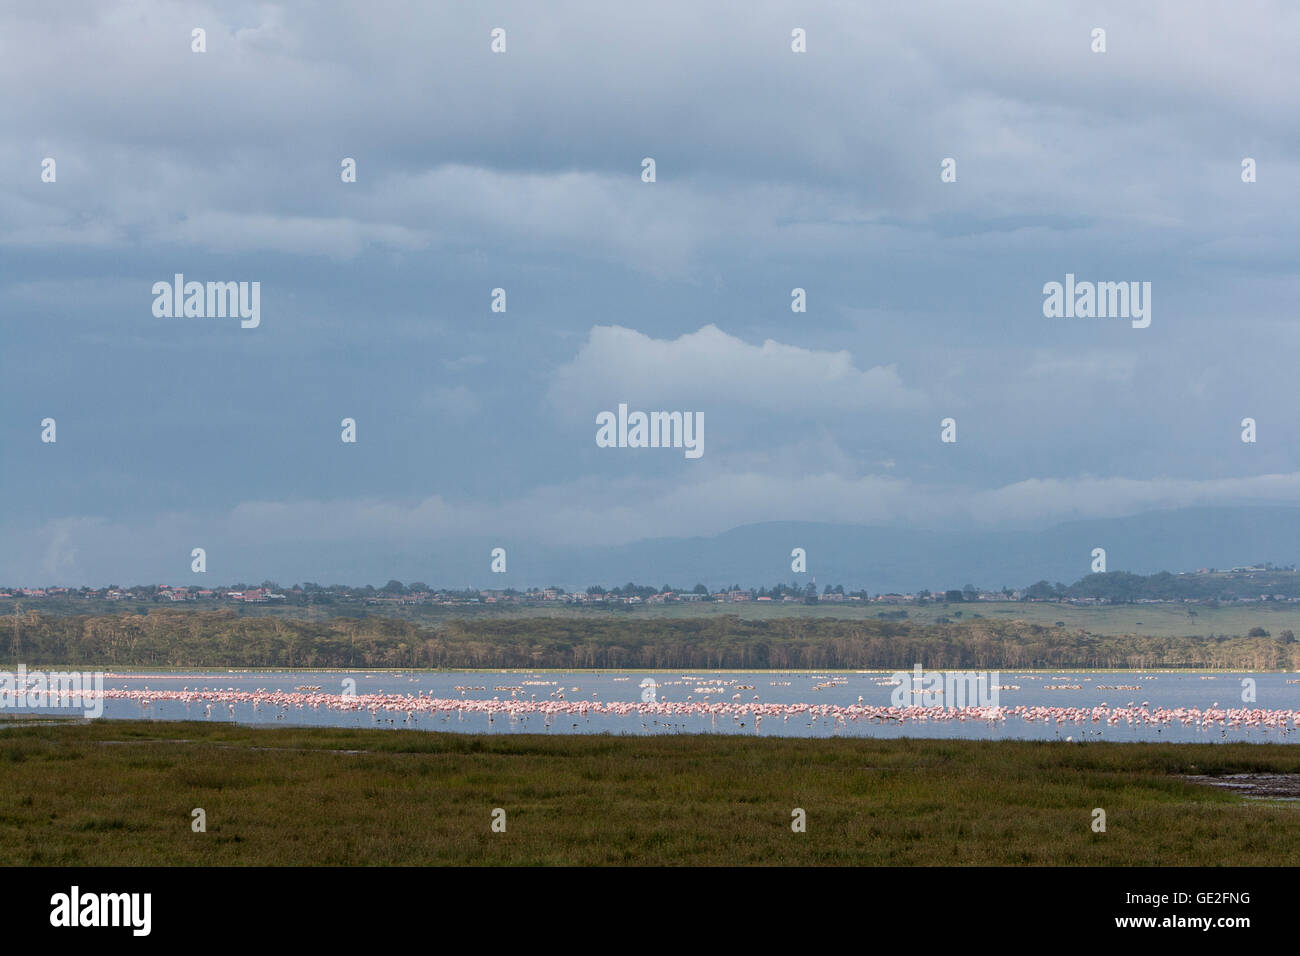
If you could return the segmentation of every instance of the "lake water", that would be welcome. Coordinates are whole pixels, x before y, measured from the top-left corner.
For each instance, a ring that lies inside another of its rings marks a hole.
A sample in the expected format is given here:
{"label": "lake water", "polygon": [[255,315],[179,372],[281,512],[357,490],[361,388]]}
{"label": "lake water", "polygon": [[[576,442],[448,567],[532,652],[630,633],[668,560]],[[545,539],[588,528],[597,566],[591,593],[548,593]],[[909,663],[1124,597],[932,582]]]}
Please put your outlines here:
{"label": "lake water", "polygon": [[[897,706],[904,688],[887,672],[562,672],[548,671],[349,672],[212,670],[171,673],[120,671],[105,676],[105,719],[201,720],[284,726],[393,727],[476,733],[718,733],[808,737],[846,736],[1139,741],[1300,741],[1300,675],[1279,673],[1129,673],[1073,671],[1000,671],[995,706],[967,706],[963,709]],[[1245,679],[1253,682],[1254,701],[1243,701]]]}

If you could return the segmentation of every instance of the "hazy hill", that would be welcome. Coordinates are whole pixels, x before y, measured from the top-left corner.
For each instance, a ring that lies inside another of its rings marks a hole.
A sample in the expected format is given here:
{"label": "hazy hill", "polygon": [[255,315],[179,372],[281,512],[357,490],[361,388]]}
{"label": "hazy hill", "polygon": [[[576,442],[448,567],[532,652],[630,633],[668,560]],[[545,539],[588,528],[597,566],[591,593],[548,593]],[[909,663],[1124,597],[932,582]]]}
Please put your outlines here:
{"label": "hazy hill", "polygon": [[[552,583],[575,588],[598,582],[610,586],[632,580],[642,584],[690,586],[699,581],[714,587],[738,582],[745,586],[792,580],[790,551],[797,546],[807,550],[809,575],[815,575],[819,585],[839,583],[876,592],[959,587],[968,583],[987,588],[1022,587],[1038,580],[1073,582],[1090,572],[1092,548],[1106,548],[1108,569],[1144,574],[1212,567],[1220,569],[1266,561],[1282,566],[1300,561],[1300,507],[1240,507],[1236,508],[1193,508],[1149,513],[1127,518],[1075,521],[1039,531],[1011,532],[956,531],[927,532],[895,528],[798,522],[773,522],[743,526],[713,537],[650,539],[620,547],[532,556],[517,549],[512,555],[511,578],[532,583]],[[487,574],[479,584],[492,586]]]}

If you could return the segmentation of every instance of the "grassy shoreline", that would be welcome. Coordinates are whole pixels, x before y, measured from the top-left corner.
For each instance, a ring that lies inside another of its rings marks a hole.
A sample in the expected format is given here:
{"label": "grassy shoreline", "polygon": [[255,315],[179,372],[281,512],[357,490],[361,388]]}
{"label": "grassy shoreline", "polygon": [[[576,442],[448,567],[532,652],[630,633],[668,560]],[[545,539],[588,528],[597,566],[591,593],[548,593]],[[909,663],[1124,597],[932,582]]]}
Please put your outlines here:
{"label": "grassy shoreline", "polygon": [[[170,675],[252,673],[394,674],[403,675],[481,673],[512,674],[661,674],[748,673],[771,675],[880,675],[912,672],[913,667],[852,668],[758,668],[622,667],[618,668],[582,667],[440,667],[404,667],[220,666],[142,665],[95,666],[66,662],[24,664],[28,671],[41,670],[48,672],[78,670],[101,671],[107,674],[145,675],[152,674]],[[1138,668],[1050,667],[1044,668],[995,666],[989,669],[1007,674],[1059,674],[1178,675],[1211,673],[1220,674],[1300,674],[1300,670],[1228,667],[1160,667]]]}
{"label": "grassy shoreline", "polygon": [[[574,737],[464,735],[401,730],[259,727],[188,722],[99,722],[0,727],[0,863],[7,865],[365,865],[496,864],[865,865],[1293,865],[1300,860],[1300,803],[1252,800],[1185,780],[1184,774],[1300,773],[1300,747],[1276,744],[1142,744],[997,741],[747,738],[720,736]],[[191,832],[191,811],[201,806],[207,814],[207,833]],[[807,833],[790,831],[794,808],[807,811]],[[1107,811],[1107,833],[1091,831],[1093,808]],[[507,832],[491,832],[493,809],[506,810]]]}

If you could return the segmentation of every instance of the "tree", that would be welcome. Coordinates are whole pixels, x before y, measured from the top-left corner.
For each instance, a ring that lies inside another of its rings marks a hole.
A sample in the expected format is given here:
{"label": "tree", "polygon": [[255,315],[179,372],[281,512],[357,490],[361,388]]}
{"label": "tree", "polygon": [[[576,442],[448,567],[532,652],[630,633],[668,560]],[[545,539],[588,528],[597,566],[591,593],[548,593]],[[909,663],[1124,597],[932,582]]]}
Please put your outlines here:
{"label": "tree", "polygon": [[1031,585],[1022,592],[1022,599],[1031,601],[1050,600],[1054,598],[1056,594],[1052,586],[1047,580],[1043,579]]}

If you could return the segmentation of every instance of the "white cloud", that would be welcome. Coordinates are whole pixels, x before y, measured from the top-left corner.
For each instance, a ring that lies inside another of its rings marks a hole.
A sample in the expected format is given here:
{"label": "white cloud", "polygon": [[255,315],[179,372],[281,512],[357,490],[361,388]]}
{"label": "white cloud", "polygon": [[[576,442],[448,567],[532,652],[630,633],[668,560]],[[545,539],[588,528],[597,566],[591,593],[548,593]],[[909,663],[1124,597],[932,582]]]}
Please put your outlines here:
{"label": "white cloud", "polygon": [[770,412],[797,416],[829,410],[866,412],[872,409],[914,407],[924,401],[922,392],[905,386],[894,365],[858,369],[848,351],[817,351],[768,339],[760,345],[749,344],[711,324],[673,340],[655,339],[638,331],[618,326],[595,326],[573,360],[556,371],[550,390],[551,400],[562,406],[595,412],[623,401],[633,405],[696,410],[715,404],[740,405]]}
{"label": "white cloud", "polygon": [[477,415],[481,410],[481,403],[476,395],[465,386],[459,385],[452,387],[437,387],[425,396],[425,407],[439,415],[445,416],[457,422],[467,421]]}
{"label": "white cloud", "polygon": [[1187,507],[1266,502],[1292,504],[1300,502],[1300,472],[1208,479],[1085,477],[1065,479],[1028,479],[971,495],[966,506],[972,516],[989,523],[1003,522],[1032,523],[1061,521],[1070,519],[1127,516],[1147,511]]}
{"label": "white cloud", "polygon": [[88,531],[92,531],[104,522],[97,519],[83,519],[73,518],[53,520],[46,527],[44,552],[40,562],[40,569],[46,580],[72,580],[84,572],[78,561],[80,549],[75,542]]}
{"label": "white cloud", "polygon": [[354,257],[370,245],[381,245],[408,251],[421,249],[428,244],[428,237],[413,229],[393,224],[361,222],[345,218],[285,216],[204,211],[179,222],[160,228],[149,237],[156,242],[176,242],[222,252],[243,251],[275,251],[296,254],[320,254],[341,260]]}
{"label": "white cloud", "polygon": [[1077,384],[1082,380],[1085,386],[1090,386],[1097,381],[1109,382],[1115,384],[1132,382],[1137,367],[1138,357],[1133,351],[1085,349],[1067,351],[1062,349],[1039,349],[1028,355],[1024,376],[1031,379],[1046,379],[1052,382],[1068,381]]}

